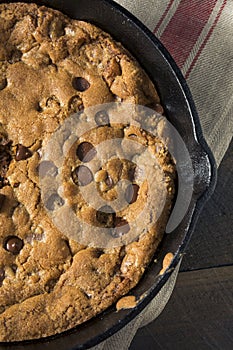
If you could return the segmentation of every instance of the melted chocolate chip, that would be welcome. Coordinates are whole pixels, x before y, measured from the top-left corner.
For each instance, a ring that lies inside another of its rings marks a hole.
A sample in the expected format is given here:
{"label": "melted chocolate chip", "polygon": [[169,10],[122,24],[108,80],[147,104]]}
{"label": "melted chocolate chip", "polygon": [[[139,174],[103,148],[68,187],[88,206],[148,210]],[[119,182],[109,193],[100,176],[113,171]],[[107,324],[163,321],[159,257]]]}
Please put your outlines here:
{"label": "melted chocolate chip", "polygon": [[130,228],[129,224],[128,224],[127,220],[126,220],[122,218],[116,218],[114,224],[115,227],[113,228],[111,233],[114,238],[118,238],[124,235],[129,232]]}
{"label": "melted chocolate chip", "polygon": [[106,185],[110,188],[112,188],[114,186],[114,182],[110,175],[108,173],[108,175],[105,181]]}
{"label": "melted chocolate chip", "polygon": [[126,189],[125,196],[125,200],[130,204],[134,203],[135,202],[136,202],[138,194],[139,188],[140,187],[136,184],[130,184]]}
{"label": "melted chocolate chip", "polygon": [[8,170],[8,168],[12,158],[11,153],[11,141],[10,141],[4,137],[6,136],[0,134],[0,188],[4,187],[4,186],[8,185],[8,181],[6,178],[6,174]]}
{"label": "melted chocolate chip", "polygon": [[106,111],[103,110],[98,112],[95,115],[95,121],[98,126],[101,126],[105,125],[109,126],[110,124],[109,116],[108,115]]}
{"label": "melted chocolate chip", "polygon": [[74,89],[80,92],[84,92],[85,91],[90,87],[90,83],[84,78],[80,77],[74,77],[72,81],[72,85]]}
{"label": "melted chocolate chip", "polygon": [[102,207],[96,212],[96,218],[98,222],[106,227],[113,227],[116,215],[112,207],[106,205]]}
{"label": "melted chocolate chip", "polygon": [[7,84],[7,80],[5,78],[1,80],[0,81],[0,90],[4,90],[2,89],[6,88]]}
{"label": "melted chocolate chip", "polygon": [[26,160],[28,158],[32,156],[32,154],[30,150],[26,147],[20,144],[17,147],[16,155],[15,160],[16,158],[16,161]]}
{"label": "melted chocolate chip", "polygon": [[128,178],[132,183],[134,181],[135,177],[135,167],[131,167],[128,171]]}
{"label": "melted chocolate chip", "polygon": [[40,178],[43,178],[47,176],[54,177],[57,175],[58,171],[57,167],[55,166],[53,162],[49,161],[42,161],[39,165],[38,169]]}
{"label": "melted chocolate chip", "polygon": [[92,160],[95,156],[97,152],[96,151],[96,150],[92,144],[88,142],[83,142],[78,146],[77,151],[76,153],[79,159],[84,162],[88,162]]}
{"label": "melted chocolate chip", "polygon": [[58,206],[59,207],[60,207],[64,205],[64,201],[57,193],[53,193],[49,198],[46,203],[45,205],[48,210],[51,211],[56,210]]}
{"label": "melted chocolate chip", "polygon": [[19,237],[15,236],[9,236],[6,240],[4,246],[4,247],[6,250],[14,255],[20,254],[19,253],[20,251],[23,247],[23,242]]}
{"label": "melted chocolate chip", "polygon": [[1,285],[5,277],[5,272],[3,268],[0,268],[0,285]]}
{"label": "melted chocolate chip", "polygon": [[0,211],[1,213],[1,208],[2,208],[6,197],[4,196],[6,195],[0,194]]}
{"label": "melted chocolate chip", "polygon": [[93,180],[93,175],[90,169],[87,167],[83,165],[76,167],[72,174],[72,178],[75,184],[81,186],[85,186],[92,182]]}

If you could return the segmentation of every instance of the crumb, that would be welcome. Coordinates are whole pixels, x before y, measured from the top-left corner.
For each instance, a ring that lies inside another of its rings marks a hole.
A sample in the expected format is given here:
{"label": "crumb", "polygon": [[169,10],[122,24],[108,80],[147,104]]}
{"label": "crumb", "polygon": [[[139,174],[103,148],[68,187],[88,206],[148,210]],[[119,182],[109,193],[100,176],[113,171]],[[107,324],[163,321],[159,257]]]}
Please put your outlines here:
{"label": "crumb", "polygon": [[118,311],[122,309],[130,309],[136,307],[137,303],[136,301],[136,297],[134,296],[126,296],[122,298],[117,302],[116,307],[117,311]]}

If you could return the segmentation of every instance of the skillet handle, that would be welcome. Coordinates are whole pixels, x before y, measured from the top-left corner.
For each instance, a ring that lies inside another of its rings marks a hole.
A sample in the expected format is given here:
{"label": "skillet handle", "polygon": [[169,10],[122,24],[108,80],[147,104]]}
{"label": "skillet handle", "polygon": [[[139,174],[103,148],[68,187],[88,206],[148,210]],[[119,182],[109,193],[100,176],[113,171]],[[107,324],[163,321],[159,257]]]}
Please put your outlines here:
{"label": "skillet handle", "polygon": [[213,193],[215,188],[217,177],[217,169],[215,160],[211,151],[203,138],[199,143],[196,143],[195,147],[191,153],[191,158],[193,166],[194,174],[194,193],[196,198],[199,199],[201,196],[203,199],[203,204],[208,197]]}

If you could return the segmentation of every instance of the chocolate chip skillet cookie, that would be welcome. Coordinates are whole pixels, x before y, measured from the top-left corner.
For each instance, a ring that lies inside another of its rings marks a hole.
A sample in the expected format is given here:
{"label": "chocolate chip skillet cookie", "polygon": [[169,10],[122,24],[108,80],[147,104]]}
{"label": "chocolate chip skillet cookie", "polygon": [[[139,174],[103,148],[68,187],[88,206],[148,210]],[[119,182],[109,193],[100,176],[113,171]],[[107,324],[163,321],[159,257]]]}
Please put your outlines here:
{"label": "chocolate chip skillet cookie", "polygon": [[[157,93],[149,78],[127,51],[107,34],[93,25],[85,22],[71,19],[57,11],[33,4],[11,3],[0,5],[0,341],[14,341],[44,337],[64,331],[88,320],[114,303],[136,285],[150,261],[163,235],[174,195],[175,167],[165,144],[150,131],[144,131],[145,120],[141,116],[132,124],[123,120],[114,121],[114,115],[100,110],[89,114],[84,112],[93,106],[114,103],[125,103],[152,107],[156,118],[162,116],[163,110]],[[155,222],[152,211],[145,215],[146,224],[137,232],[139,226],[134,224],[136,219],[149,197],[149,183],[136,166],[138,159],[144,165],[152,158],[157,158],[157,166],[162,172],[166,194],[160,214]],[[74,114],[78,114],[80,128],[63,131],[62,145],[54,145],[51,153],[64,152],[66,145],[70,145],[62,165],[57,156],[53,159],[44,152],[56,131]],[[66,217],[67,207],[81,223],[73,237],[69,229],[72,225]],[[121,189],[124,193],[124,207],[120,208],[111,205],[117,198],[118,182],[124,180]],[[116,144],[101,150],[101,143],[117,139],[119,153],[105,152],[116,148]],[[99,195],[99,204],[93,205],[91,193],[95,190]],[[84,122],[92,126],[92,130],[79,133]],[[126,243],[123,238],[131,231],[137,234]],[[94,233],[95,229],[102,235],[104,244],[100,244]],[[56,221],[57,216],[64,218],[62,229]],[[111,240],[117,239],[119,244],[108,244],[108,234]],[[137,147],[128,147],[127,142],[137,142]],[[84,235],[85,240],[79,239],[79,228]]]}

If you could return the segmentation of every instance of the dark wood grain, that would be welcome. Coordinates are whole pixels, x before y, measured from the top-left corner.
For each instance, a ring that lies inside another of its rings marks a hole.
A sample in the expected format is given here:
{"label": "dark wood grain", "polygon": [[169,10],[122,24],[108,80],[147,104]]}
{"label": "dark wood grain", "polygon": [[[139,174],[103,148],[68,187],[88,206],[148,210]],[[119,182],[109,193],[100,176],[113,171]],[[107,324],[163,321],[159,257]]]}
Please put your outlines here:
{"label": "dark wood grain", "polygon": [[212,349],[233,350],[233,265],[227,267],[211,268],[197,271],[183,272],[179,273],[176,287],[172,296],[167,306],[159,318],[138,332],[129,350],[139,350],[143,349],[154,350],[160,349],[167,350],[207,350]]}
{"label": "dark wood grain", "polygon": [[216,266],[233,265],[233,140],[220,166],[218,173],[218,180],[215,192],[205,206],[189,244],[181,267],[181,271],[185,271]]}
{"label": "dark wood grain", "polygon": [[195,231],[184,256],[179,275],[175,289],[168,304],[162,314],[151,324],[139,330],[131,345],[130,350],[139,350],[143,349],[152,350],[208,350],[212,349],[227,350],[233,350],[233,140],[219,168],[217,186],[213,195],[205,207],[198,221]]}

